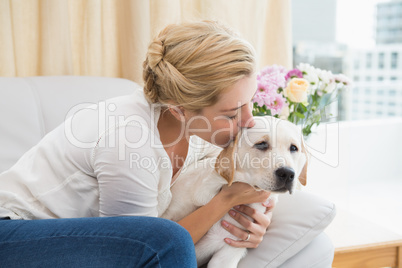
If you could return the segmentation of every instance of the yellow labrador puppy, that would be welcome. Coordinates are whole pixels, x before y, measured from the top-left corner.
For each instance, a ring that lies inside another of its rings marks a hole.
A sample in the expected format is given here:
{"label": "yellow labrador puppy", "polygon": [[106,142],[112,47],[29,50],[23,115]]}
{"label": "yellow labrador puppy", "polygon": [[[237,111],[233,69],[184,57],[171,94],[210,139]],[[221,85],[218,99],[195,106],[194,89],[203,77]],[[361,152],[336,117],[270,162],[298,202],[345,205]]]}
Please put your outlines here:
{"label": "yellow labrador puppy", "polygon": [[[293,192],[298,178],[302,185],[306,185],[307,161],[307,155],[304,147],[300,129],[290,122],[268,116],[264,117],[255,117],[256,125],[252,128],[241,131],[227,148],[214,152],[191,164],[180,174],[172,188],[172,202],[161,217],[177,221],[209,202],[220,190],[222,186],[226,184],[230,185],[234,182],[242,182],[247,183],[257,188],[273,192],[269,197],[276,200],[276,193]],[[247,254],[247,248],[235,248],[225,243],[224,238],[238,239],[221,227],[218,221],[199,242],[195,245],[197,260],[199,266],[209,261],[208,267],[237,267],[238,262]],[[226,213],[223,219],[241,228],[244,228]],[[266,208],[260,203],[248,204],[255,209],[264,212]]]}

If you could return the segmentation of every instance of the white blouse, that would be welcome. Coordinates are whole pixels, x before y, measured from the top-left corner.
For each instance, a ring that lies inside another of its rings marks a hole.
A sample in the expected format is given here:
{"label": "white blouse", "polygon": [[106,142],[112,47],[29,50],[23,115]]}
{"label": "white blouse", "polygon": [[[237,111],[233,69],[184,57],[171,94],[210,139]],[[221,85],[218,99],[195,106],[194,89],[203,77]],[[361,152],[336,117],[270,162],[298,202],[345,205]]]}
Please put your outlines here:
{"label": "white blouse", "polygon": [[[172,164],[160,140],[157,124],[160,115],[161,107],[147,102],[141,89],[130,95],[113,98],[77,111],[62,124],[48,134],[35,146],[27,152],[8,170],[0,174],[0,217],[8,217],[15,219],[74,218],[81,217],[112,216],[160,216],[169,205],[171,198],[170,188],[173,171]],[[183,167],[204,155],[210,144],[195,136],[191,136],[188,153]]]}

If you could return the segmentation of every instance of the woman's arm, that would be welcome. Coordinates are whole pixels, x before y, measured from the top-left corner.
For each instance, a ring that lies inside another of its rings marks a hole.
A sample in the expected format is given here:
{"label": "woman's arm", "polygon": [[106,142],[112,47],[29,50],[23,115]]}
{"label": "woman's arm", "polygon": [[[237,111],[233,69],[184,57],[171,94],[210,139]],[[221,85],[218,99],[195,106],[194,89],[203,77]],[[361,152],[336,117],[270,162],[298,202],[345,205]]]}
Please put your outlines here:
{"label": "woman's arm", "polygon": [[198,242],[214,224],[218,221],[234,206],[249,203],[262,203],[267,200],[270,194],[269,192],[258,190],[260,191],[255,190],[252,186],[244,183],[235,183],[229,187],[225,186],[210,202],[195,211],[178,222],[182,226],[190,233],[194,243]]}

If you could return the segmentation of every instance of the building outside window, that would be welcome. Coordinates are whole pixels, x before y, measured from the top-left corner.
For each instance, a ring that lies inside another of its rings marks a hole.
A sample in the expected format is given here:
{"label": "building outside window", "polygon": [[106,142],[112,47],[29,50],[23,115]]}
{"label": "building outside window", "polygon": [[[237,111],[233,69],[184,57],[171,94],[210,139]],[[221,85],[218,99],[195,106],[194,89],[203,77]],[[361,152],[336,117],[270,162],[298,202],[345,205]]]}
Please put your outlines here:
{"label": "building outside window", "polygon": [[366,56],[366,68],[369,69],[372,67],[372,55],[371,53],[367,53]]}
{"label": "building outside window", "polygon": [[[334,73],[343,73],[353,80],[353,87],[347,92],[343,92],[339,99],[337,120],[356,120],[387,117],[392,116],[402,116],[402,0],[374,0],[366,5],[377,2],[370,15],[374,23],[363,30],[363,26],[344,38],[344,43],[339,43],[335,25],[341,25],[346,10],[337,10],[341,0],[328,0],[324,1],[310,0],[292,0],[292,16],[294,63],[295,67],[299,62],[305,62],[322,69],[330,70]],[[361,42],[360,47],[348,42],[357,35],[356,31],[365,31],[369,32],[371,44]],[[345,8],[353,4],[345,1]],[[345,30],[353,29],[349,23]],[[315,19],[305,19],[312,17]],[[393,107],[389,103],[394,103]]]}
{"label": "building outside window", "polygon": [[391,68],[393,69],[397,69],[398,65],[398,53],[396,52],[392,52],[391,57]]}
{"label": "building outside window", "polygon": [[384,55],[385,57],[384,53],[379,53],[378,58],[378,68],[380,69],[384,69]]}
{"label": "building outside window", "polygon": [[[375,38],[376,44],[370,48],[362,49],[355,49],[349,51],[350,58],[344,58],[344,62],[345,66],[349,66],[346,74],[351,77],[360,77],[360,80],[354,80],[354,87],[352,91],[362,89],[365,91],[359,94],[348,95],[348,106],[346,119],[355,120],[376,118],[381,118],[393,116],[402,116],[402,64],[400,55],[402,54],[402,0],[391,0],[386,2],[378,2],[376,12],[376,24]],[[365,99],[373,100],[375,104],[375,112],[373,110],[372,104]],[[356,106],[357,113],[352,110],[349,106]],[[352,67],[360,64],[361,68],[359,70]],[[361,101],[356,105],[355,98]]]}

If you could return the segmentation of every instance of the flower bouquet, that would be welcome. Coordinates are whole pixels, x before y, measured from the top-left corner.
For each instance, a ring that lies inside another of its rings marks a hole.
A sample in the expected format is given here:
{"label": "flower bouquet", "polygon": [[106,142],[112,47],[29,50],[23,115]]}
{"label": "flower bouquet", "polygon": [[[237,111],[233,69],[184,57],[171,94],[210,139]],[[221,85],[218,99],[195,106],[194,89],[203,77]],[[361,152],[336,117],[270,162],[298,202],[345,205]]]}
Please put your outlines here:
{"label": "flower bouquet", "polygon": [[302,126],[303,135],[306,137],[311,133],[314,125],[319,125],[323,118],[324,108],[330,104],[338,98],[339,93],[350,85],[350,80],[342,74],[335,75],[328,71],[319,69],[307,64],[301,63],[294,69],[288,71],[285,67],[276,65],[268,66],[262,69],[257,75],[258,89],[253,99],[253,115],[258,116],[269,115],[284,119]]}

